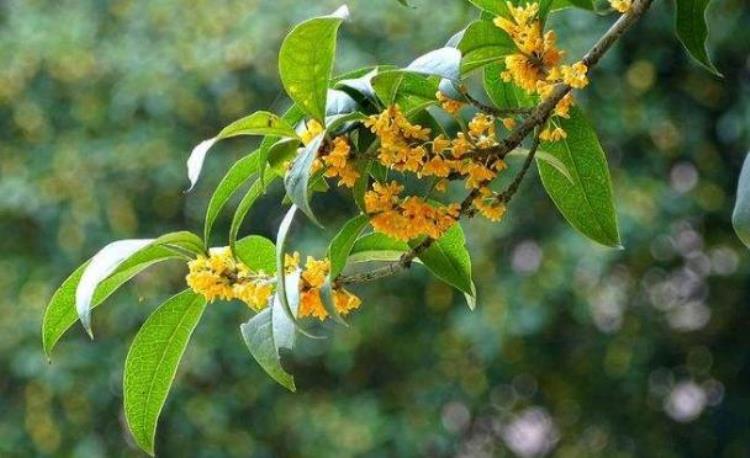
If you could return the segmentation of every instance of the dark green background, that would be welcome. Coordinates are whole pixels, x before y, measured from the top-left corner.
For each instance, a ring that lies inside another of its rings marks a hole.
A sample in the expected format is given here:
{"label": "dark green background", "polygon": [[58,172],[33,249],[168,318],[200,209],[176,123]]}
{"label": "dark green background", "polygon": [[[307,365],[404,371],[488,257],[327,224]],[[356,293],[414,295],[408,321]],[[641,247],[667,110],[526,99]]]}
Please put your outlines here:
{"label": "dark green background", "polygon": [[[750,456],[749,283],[750,263],[729,222],[738,172],[750,139],[750,13],[744,0],[719,0],[711,11],[712,47],[724,79],[718,80],[690,62],[672,35],[672,2],[658,1],[641,25],[623,39],[592,74],[592,85],[578,99],[594,122],[609,156],[625,250],[615,251],[596,247],[566,226],[533,174],[502,224],[474,221],[465,225],[479,292],[479,309],[469,313],[458,295],[419,268],[388,281],[356,288],[364,303],[349,329],[337,328],[326,342],[303,342],[296,361],[298,393],[291,394],[272,382],[252,360],[240,338],[238,326],[250,313],[237,304],[213,304],[189,346],[157,433],[157,450],[163,456],[336,456],[513,456],[507,445],[511,431],[544,432],[550,453],[562,457],[697,456]],[[0,3],[0,399],[0,456],[139,456],[126,431],[121,411],[121,373],[127,347],[141,322],[160,301],[184,287],[184,265],[163,265],[140,276],[94,314],[95,343],[76,326],[60,343],[49,366],[42,353],[39,332],[45,303],[66,275],[104,244],[115,239],[149,237],[180,228],[199,231],[209,194],[228,165],[253,147],[249,139],[228,140],[209,156],[206,175],[196,191],[186,196],[185,160],[191,147],[235,118],[259,109],[285,107],[275,66],[278,46],[291,24],[338,7],[335,1],[269,0],[48,1],[19,0]],[[395,0],[352,0],[352,20],[343,28],[337,67],[341,71],[373,63],[406,64],[415,56],[437,47],[478,13],[461,0],[412,0],[417,9],[402,9]],[[351,209],[346,192],[333,192],[315,202],[329,230],[295,229],[294,244],[306,254],[322,255],[327,239]],[[573,11],[556,15],[550,22],[573,57],[581,54],[614,19]],[[245,231],[271,235],[282,217],[278,188],[251,212]],[[705,395],[706,406],[692,422],[678,422],[664,405],[689,389]],[[222,219],[213,242],[222,244],[229,225]]]}

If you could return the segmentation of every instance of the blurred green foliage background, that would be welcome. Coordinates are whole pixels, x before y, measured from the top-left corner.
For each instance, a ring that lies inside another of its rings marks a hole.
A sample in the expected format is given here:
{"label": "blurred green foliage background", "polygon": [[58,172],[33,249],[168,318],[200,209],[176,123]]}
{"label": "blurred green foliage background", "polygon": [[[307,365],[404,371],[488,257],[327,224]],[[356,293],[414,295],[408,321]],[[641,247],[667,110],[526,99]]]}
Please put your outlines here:
{"label": "blurred green foliage background", "polygon": [[[331,329],[327,341],[305,341],[295,358],[299,393],[288,393],[265,376],[244,347],[237,327],[250,313],[235,303],[210,306],[187,352],[158,429],[157,451],[163,456],[321,456],[459,456],[750,457],[750,308],[750,263],[729,222],[739,168],[750,141],[750,10],[744,0],[719,0],[711,10],[712,48],[725,79],[718,80],[688,61],[672,34],[672,2],[658,1],[641,25],[618,44],[592,76],[592,86],[578,98],[593,120],[609,155],[625,249],[617,252],[593,246],[565,224],[533,175],[502,225],[473,221],[466,225],[480,298],[478,310],[469,313],[459,296],[418,268],[391,280],[358,288],[365,305],[351,318],[352,327]],[[144,273],[93,315],[98,338],[92,344],[78,326],[62,341],[49,365],[42,354],[39,332],[45,303],[66,275],[104,244],[115,239],[149,237],[180,228],[199,231],[208,195],[230,163],[252,149],[251,140],[239,139],[218,146],[208,161],[208,172],[196,191],[186,196],[185,160],[191,147],[237,117],[262,108],[284,109],[275,62],[280,41],[292,23],[335,9],[339,0],[82,0],[74,1],[6,0],[0,8],[0,456],[139,457],[126,432],[121,413],[121,373],[128,344],[151,309],[183,286],[184,266],[172,263]],[[405,64],[422,53],[440,46],[478,13],[462,0],[411,0],[416,9],[405,9],[392,0],[351,0],[352,20],[343,29],[337,64],[341,71],[373,63]],[[552,18],[564,47],[579,56],[614,19],[569,10]],[[329,232],[309,227],[295,230],[295,246],[319,257],[327,240],[351,208],[344,191],[335,191],[318,200]],[[251,212],[245,232],[272,235],[282,215],[276,191]],[[216,245],[229,228],[225,218],[216,230]]]}

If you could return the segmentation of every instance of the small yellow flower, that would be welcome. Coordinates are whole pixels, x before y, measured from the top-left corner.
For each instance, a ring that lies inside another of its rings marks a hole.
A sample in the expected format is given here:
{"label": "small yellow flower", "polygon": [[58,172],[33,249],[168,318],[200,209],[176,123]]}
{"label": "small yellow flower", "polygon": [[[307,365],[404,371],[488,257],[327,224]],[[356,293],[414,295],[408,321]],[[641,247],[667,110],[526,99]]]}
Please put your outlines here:
{"label": "small yellow flower", "polygon": [[304,145],[308,145],[320,134],[324,131],[324,127],[317,121],[313,119],[307,121],[304,131],[299,135]]}
{"label": "small yellow flower", "polygon": [[621,13],[626,13],[631,10],[632,4],[632,0],[609,0],[610,5],[617,11]]}
{"label": "small yellow flower", "polygon": [[453,99],[449,97],[440,91],[436,92],[436,98],[441,105],[441,108],[446,112],[450,114],[455,115],[462,109],[465,104],[458,100]]}

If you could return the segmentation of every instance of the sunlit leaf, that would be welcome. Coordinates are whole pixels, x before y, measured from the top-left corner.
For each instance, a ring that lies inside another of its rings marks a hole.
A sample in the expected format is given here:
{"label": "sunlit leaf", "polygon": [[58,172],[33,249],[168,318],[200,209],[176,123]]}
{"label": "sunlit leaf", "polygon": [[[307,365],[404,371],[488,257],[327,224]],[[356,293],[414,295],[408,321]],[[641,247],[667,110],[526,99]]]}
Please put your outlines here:
{"label": "sunlit leaf", "polygon": [[270,240],[264,237],[256,235],[251,235],[236,241],[234,254],[237,258],[241,262],[254,272],[262,271],[267,274],[272,275],[276,275],[276,249],[274,243]]}
{"label": "sunlit leaf", "polygon": [[190,183],[189,192],[195,186],[200,176],[206,156],[210,149],[220,140],[242,135],[269,135],[283,137],[296,137],[296,133],[293,127],[288,123],[277,115],[268,112],[260,111],[233,122],[222,130],[216,137],[203,141],[193,149],[187,162],[188,176]]}
{"label": "sunlit leaf", "polygon": [[158,419],[174,380],[178,366],[191,336],[206,307],[206,301],[204,297],[189,290],[185,290],[168,300],[153,312],[140,329],[129,350],[125,363],[123,379],[124,410],[127,423],[137,445],[150,455],[154,456],[154,440]]}
{"label": "sunlit leaf", "polygon": [[[75,292],[85,269],[89,265],[89,261],[74,271],[62,284],[53,295],[46,309],[42,326],[42,338],[45,353],[49,358],[54,347],[65,332],[73,326],[78,319],[75,303]],[[99,284],[95,291],[91,304],[92,309],[96,307],[102,303],[121,286],[137,274],[154,264],[171,259],[185,259],[183,256],[166,247],[157,245],[147,247],[130,257],[127,261],[123,262],[113,274]]]}
{"label": "sunlit leaf", "polygon": [[348,9],[343,7],[332,15],[310,19],[298,25],[287,35],[282,44],[279,56],[279,70],[282,83],[288,95],[307,114],[321,122],[325,122],[327,93],[330,83],[335,55],[337,32],[342,22],[348,15]]}
{"label": "sunlit leaf", "polygon": [[507,33],[493,24],[491,21],[479,20],[470,24],[466,30],[457,46],[463,56],[461,67],[461,73],[465,74],[489,64],[503,59],[506,55],[517,51],[516,45]]}

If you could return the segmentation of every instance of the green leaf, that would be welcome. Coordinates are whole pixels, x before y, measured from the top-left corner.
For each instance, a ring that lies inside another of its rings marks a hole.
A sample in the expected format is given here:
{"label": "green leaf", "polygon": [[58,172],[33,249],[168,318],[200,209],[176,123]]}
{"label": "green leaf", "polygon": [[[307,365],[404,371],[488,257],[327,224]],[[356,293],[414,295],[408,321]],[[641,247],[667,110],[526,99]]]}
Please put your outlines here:
{"label": "green leaf", "polygon": [[465,74],[491,63],[504,59],[505,56],[516,51],[517,47],[509,35],[504,31],[496,26],[491,21],[479,20],[470,24],[464,33],[462,38],[458,44],[458,48],[463,55],[461,67],[461,73]]}
{"label": "green leaf", "polygon": [[131,345],[126,359],[123,378],[124,410],[127,424],[138,446],[150,455],[154,456],[154,443],[157,421],[167,397],[188,342],[206,307],[206,301],[204,297],[186,289],[168,300],[155,310],[142,326]]}
{"label": "green leaf", "polygon": [[221,211],[230,199],[244,183],[246,183],[258,170],[259,149],[238,161],[233,165],[216,188],[209,202],[206,214],[204,229],[204,243],[208,246],[211,230],[213,225]]}
{"label": "green leaf", "polygon": [[567,138],[556,142],[543,143],[541,147],[564,163],[573,178],[572,182],[547,162],[537,161],[541,179],[546,190],[560,211],[569,223],[587,237],[606,246],[619,247],[620,241],[613,199],[612,186],[606,158],[595,132],[580,109],[575,106],[571,111],[569,119],[559,119],[559,124],[567,133]]}
{"label": "green leaf", "polygon": [[328,251],[328,255],[330,262],[330,277],[333,279],[337,278],[345,268],[348,257],[356,241],[360,234],[369,223],[369,219],[367,215],[359,215],[347,221],[337,235],[331,241]]}
{"label": "green leaf", "polygon": [[244,135],[269,135],[292,138],[296,137],[296,132],[292,126],[279,116],[269,112],[259,111],[250,115],[237,120],[225,127],[217,136],[218,139],[224,139]]}
{"label": "green leaf", "polygon": [[[81,277],[89,262],[87,261],[70,275],[55,292],[46,309],[42,326],[42,338],[44,351],[49,358],[54,347],[67,330],[71,328],[78,319],[75,303],[75,293]],[[121,286],[137,274],[150,266],[162,261],[173,259],[185,259],[167,247],[157,245],[145,248],[120,265],[118,269],[110,276],[99,284],[94,294],[91,307],[92,309],[98,306]]]}
{"label": "green leaf", "polygon": [[511,83],[507,83],[502,80],[501,74],[504,70],[504,64],[490,64],[485,67],[484,72],[484,88],[489,98],[494,105],[499,108],[521,108],[534,106],[534,99],[524,91]]}
{"label": "green leaf", "polygon": [[250,235],[237,241],[235,245],[235,255],[239,261],[255,272],[262,271],[267,274],[272,275],[276,275],[276,249],[274,243],[270,240],[264,237],[256,235]]}
{"label": "green leaf", "polygon": [[310,205],[309,186],[312,174],[312,167],[325,136],[325,131],[311,141],[297,157],[284,179],[284,183],[287,194],[291,201],[317,225],[321,226],[311,209]]}
{"label": "green leaf", "polygon": [[[261,183],[266,184],[265,179],[265,174],[272,148],[278,144],[281,138],[277,136],[266,136],[262,141],[259,148],[258,154],[259,176]],[[304,119],[304,113],[297,105],[293,105],[283,114],[282,119],[290,125],[295,126]]]}
{"label": "green leaf", "polygon": [[484,11],[491,13],[496,16],[501,16],[508,17],[510,14],[506,2],[501,0],[470,0],[468,1]]}
{"label": "green leaf", "polygon": [[[469,295],[474,295],[474,290],[472,285],[471,264],[470,256],[467,250],[463,230],[459,224],[454,224],[442,237],[434,242],[419,258],[430,272],[448,284]],[[409,243],[413,247],[417,245],[417,240]]]}
{"label": "green leaf", "polygon": [[357,240],[350,251],[349,258],[349,262],[392,261],[398,260],[409,248],[407,243],[393,239],[381,233],[374,232],[363,236]]}
{"label": "green leaf", "polygon": [[418,111],[431,104],[436,103],[436,94],[439,88],[439,79],[418,74],[405,72],[401,70],[391,70],[380,73],[373,78],[371,83],[379,99],[386,105],[398,104],[405,114],[409,115]]}
{"label": "green leaf", "polygon": [[750,248],[750,152],[746,157],[740,174],[737,192],[737,197],[732,217],[732,221],[735,231],[740,239],[746,246]]}
{"label": "green leaf", "polygon": [[203,141],[193,149],[187,162],[188,176],[191,184],[188,191],[192,190],[200,176],[206,156],[211,148],[220,140],[242,135],[267,135],[296,138],[297,134],[293,127],[283,119],[276,115],[268,112],[260,111],[253,114],[235,121],[223,129],[216,137]]}
{"label": "green leaf", "polygon": [[369,186],[370,170],[372,164],[371,160],[362,159],[364,160],[358,160],[355,165],[359,175],[352,190],[353,198],[357,206],[362,212],[366,212],[366,206],[364,198]]}
{"label": "green leaf", "polygon": [[335,54],[337,32],[342,22],[349,13],[345,6],[333,15],[310,19],[298,25],[287,35],[282,44],[279,56],[279,70],[282,83],[288,95],[304,112],[324,124],[327,102],[327,93],[331,78]]}
{"label": "green leaf", "polygon": [[270,376],[281,385],[293,392],[297,390],[296,389],[293,376],[286,371],[281,365],[281,360],[276,348],[274,341],[273,328],[273,319],[272,315],[275,310],[275,306],[264,309],[245,323],[243,323],[240,327],[243,338],[252,356],[264,370]]}
{"label": "green leaf", "polygon": [[586,10],[591,11],[595,11],[595,6],[593,0],[553,0],[551,6],[550,10],[554,11],[564,9],[570,7],[575,7]]}
{"label": "green leaf", "polygon": [[240,228],[247,214],[255,202],[263,193],[263,187],[260,180],[258,179],[253,184],[242,199],[235,212],[233,218],[230,228],[229,241],[231,251],[236,254],[236,249],[235,245]]}
{"label": "green leaf", "polygon": [[[546,163],[553,167],[564,176],[572,183],[574,183],[572,175],[563,162],[555,156],[545,151],[538,150],[535,154],[535,159]],[[530,152],[528,149],[522,148],[516,148],[508,154],[508,156],[515,157],[527,157]]]}
{"label": "green leaf", "polygon": [[708,7],[711,0],[676,0],[676,33],[681,42],[690,55],[700,64],[708,70],[718,76],[722,76],[711,61],[707,48],[707,44],[709,32],[706,17]]}
{"label": "green leaf", "polygon": [[279,226],[276,242],[276,270],[277,288],[275,297],[278,297],[281,308],[289,319],[301,333],[312,338],[320,338],[303,329],[299,323],[296,316],[296,309],[293,308],[294,305],[290,298],[294,298],[297,292],[293,291],[287,291],[287,284],[285,280],[285,270],[284,261],[286,250],[287,237],[298,207],[292,205],[286,214]]}

